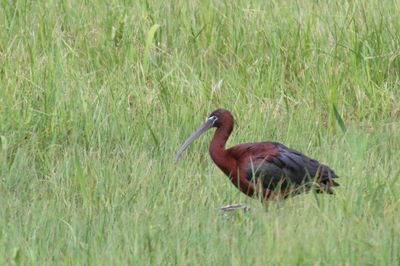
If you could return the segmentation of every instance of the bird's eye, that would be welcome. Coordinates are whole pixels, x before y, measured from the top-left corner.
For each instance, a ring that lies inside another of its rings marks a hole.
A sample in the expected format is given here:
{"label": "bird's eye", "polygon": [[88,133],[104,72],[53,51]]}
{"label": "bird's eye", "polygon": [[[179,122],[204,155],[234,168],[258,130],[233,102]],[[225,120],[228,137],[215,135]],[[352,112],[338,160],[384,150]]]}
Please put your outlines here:
{"label": "bird's eye", "polygon": [[207,120],[212,121],[213,126],[214,124],[218,119],[216,116],[210,116],[212,117],[208,117],[210,118]]}

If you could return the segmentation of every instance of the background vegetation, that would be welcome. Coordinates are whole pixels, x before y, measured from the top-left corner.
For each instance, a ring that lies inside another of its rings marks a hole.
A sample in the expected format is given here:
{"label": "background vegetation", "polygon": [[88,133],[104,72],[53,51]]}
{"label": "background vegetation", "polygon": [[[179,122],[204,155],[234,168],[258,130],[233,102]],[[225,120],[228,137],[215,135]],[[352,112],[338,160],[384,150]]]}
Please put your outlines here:
{"label": "background vegetation", "polygon": [[[1,0],[0,8],[0,264],[16,264],[175,265],[398,265],[400,258],[400,18],[400,3],[396,1],[300,1],[223,1],[55,1]],[[241,195],[212,163],[208,154],[209,133],[189,149],[177,167],[173,163],[175,153],[184,139],[217,107],[224,107],[233,111],[237,124],[228,145],[252,141],[272,140],[284,143],[330,165],[341,177],[336,197],[309,194],[273,204],[266,212],[258,201]],[[244,203],[252,206],[252,212],[221,214],[217,208],[230,203]]]}

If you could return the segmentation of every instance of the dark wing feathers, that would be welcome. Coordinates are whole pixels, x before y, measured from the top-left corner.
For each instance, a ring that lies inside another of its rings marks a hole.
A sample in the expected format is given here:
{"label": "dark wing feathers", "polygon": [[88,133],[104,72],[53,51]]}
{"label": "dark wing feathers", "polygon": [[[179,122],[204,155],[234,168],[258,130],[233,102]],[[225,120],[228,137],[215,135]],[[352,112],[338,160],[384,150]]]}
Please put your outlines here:
{"label": "dark wing feathers", "polygon": [[317,161],[306,156],[299,152],[289,148],[282,144],[275,142],[260,142],[254,143],[241,144],[228,149],[228,153],[237,160],[240,168],[244,169],[245,174],[245,178],[251,181],[254,177],[262,179],[265,187],[273,188],[280,184],[283,188],[292,184],[300,185],[311,181],[315,181],[328,187],[339,185],[333,179],[339,177],[328,166],[321,164]]}
{"label": "dark wing feathers", "polygon": [[332,182],[332,179],[339,177],[327,165],[321,164],[317,161],[306,156],[279,143],[275,143],[279,151],[279,155],[273,158],[272,162],[277,164],[279,167],[288,168],[293,176],[294,179],[304,179],[308,175],[312,179],[316,179],[320,182],[326,183],[327,181]]}

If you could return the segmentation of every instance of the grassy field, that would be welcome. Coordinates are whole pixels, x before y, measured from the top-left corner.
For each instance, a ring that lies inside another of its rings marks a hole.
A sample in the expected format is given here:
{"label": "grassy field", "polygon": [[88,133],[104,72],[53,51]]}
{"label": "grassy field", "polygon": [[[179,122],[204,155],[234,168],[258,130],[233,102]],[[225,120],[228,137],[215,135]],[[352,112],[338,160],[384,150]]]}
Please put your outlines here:
{"label": "grassy field", "polygon": [[[253,0],[249,1],[156,1],[2,1],[0,8],[0,264],[43,265],[65,264],[110,265],[400,265],[400,1],[274,1]],[[307,194],[279,203],[273,203],[266,212],[260,201],[242,196],[207,155],[211,132],[191,146],[177,166],[173,164],[175,153],[188,135],[215,109],[220,107],[230,109],[238,122],[227,146],[245,142],[266,140],[279,141],[331,166],[340,177],[336,196]],[[232,203],[243,203],[252,207],[250,212],[220,213],[219,207]]]}

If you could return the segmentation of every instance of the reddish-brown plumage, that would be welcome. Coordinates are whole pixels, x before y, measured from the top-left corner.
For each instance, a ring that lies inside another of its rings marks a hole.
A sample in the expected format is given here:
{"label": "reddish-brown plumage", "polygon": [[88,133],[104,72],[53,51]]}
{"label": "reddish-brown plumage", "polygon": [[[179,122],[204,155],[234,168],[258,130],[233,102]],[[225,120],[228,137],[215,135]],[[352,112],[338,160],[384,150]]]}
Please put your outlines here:
{"label": "reddish-brown plumage", "polygon": [[209,147],[209,151],[212,159],[217,166],[227,175],[235,186],[248,196],[259,195],[265,200],[270,198],[277,193],[285,197],[289,194],[301,188],[306,191],[310,189],[314,183],[318,192],[325,192],[332,193],[331,187],[339,185],[333,179],[339,177],[329,167],[281,144],[274,142],[263,142],[242,144],[226,149],[225,145],[233,129],[234,123],[233,117],[229,111],[222,109],[218,109],[211,114],[209,118],[183,145],[177,155],[176,162],[183,152],[193,140],[197,138],[208,129],[212,127],[217,127],[216,131]]}

